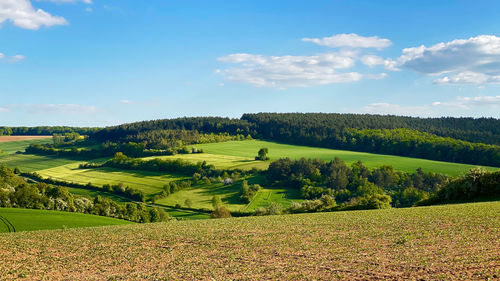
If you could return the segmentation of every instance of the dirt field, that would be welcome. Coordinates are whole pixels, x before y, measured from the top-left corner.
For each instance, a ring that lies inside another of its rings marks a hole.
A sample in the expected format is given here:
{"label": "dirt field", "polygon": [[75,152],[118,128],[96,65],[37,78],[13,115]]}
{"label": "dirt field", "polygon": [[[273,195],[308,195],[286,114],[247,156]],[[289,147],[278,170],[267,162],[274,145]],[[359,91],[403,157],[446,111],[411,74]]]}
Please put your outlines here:
{"label": "dirt field", "polygon": [[41,139],[52,138],[52,136],[30,136],[25,135],[21,136],[0,136],[0,142],[6,142],[17,141],[28,140]]}
{"label": "dirt field", "polygon": [[222,219],[104,227],[0,234],[0,280],[498,280],[500,276],[500,202],[381,210]]}

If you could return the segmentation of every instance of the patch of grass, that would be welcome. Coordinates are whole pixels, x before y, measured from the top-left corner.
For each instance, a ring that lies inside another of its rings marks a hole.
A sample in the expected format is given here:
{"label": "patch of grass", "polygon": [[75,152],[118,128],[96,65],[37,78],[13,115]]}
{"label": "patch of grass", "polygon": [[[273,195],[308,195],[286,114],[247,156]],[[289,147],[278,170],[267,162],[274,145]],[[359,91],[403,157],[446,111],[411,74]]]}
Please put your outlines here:
{"label": "patch of grass", "polygon": [[207,164],[212,165],[219,169],[233,169],[238,168],[243,170],[246,169],[250,169],[254,166],[262,162],[254,160],[254,158],[237,156],[226,155],[205,153],[197,153],[195,154],[180,154],[168,156],[160,156],[146,157],[142,159],[147,160],[158,158],[161,159],[180,159],[195,163],[205,161]]}
{"label": "patch of grass", "polygon": [[439,280],[443,278],[451,280],[494,280],[500,278],[498,250],[500,246],[500,202],[466,204],[398,209],[340,212],[190,221],[120,226],[6,234],[1,235],[0,252],[0,271],[5,279],[17,279],[22,272],[24,279],[70,279],[74,280],[143,279],[178,280],[237,280],[241,279],[260,280],[396,280]]}
{"label": "patch of grass", "polygon": [[[193,146],[199,148],[209,154],[235,156],[252,159],[256,156],[259,149],[265,147],[269,149],[269,156],[271,160],[287,157],[292,159],[309,158],[315,158],[328,161],[338,157],[350,164],[360,160],[369,168],[376,168],[388,164],[394,166],[396,169],[407,172],[413,172],[420,167],[425,171],[446,174],[452,176],[458,176],[464,174],[471,168],[475,167],[475,165],[471,165],[447,162],[436,161],[414,158],[349,151],[283,144],[274,142],[255,140],[249,140],[245,141],[234,141],[217,143],[199,144]],[[270,163],[265,162],[257,161],[260,169],[264,167]],[[484,167],[488,170],[493,171],[500,169],[492,167]],[[246,168],[251,168],[254,163],[250,163]]]}
{"label": "patch of grass", "polygon": [[187,179],[187,177],[183,176],[144,171],[128,171],[106,167],[91,169],[78,169],[79,162],[66,165],[58,166],[53,168],[37,171],[42,177],[48,177],[69,182],[73,182],[81,184],[86,184],[90,182],[95,185],[101,186],[107,184],[113,185],[121,183],[126,186],[143,191],[145,194],[149,195],[157,193],[161,191],[166,183],[172,181]]}
{"label": "patch of grass", "polygon": [[42,156],[26,154],[11,154],[4,156],[0,156],[0,165],[3,164],[11,168],[15,168],[18,167],[21,171],[26,172],[33,172],[41,170],[60,166],[72,163],[76,163],[80,161],[73,160],[64,158],[60,158],[51,156]]}
{"label": "patch of grass", "polygon": [[[195,185],[190,188],[181,190],[172,194],[165,198],[156,201],[156,203],[173,207],[178,204],[185,208],[185,200],[190,199],[192,203],[192,207],[198,209],[213,209],[212,200],[213,196],[219,196],[226,207],[231,211],[254,211],[260,207],[266,207],[273,202],[281,204],[285,208],[290,206],[291,202],[296,201],[302,201],[298,190],[282,188],[263,188],[257,193],[250,203],[245,203],[240,200],[241,183],[240,181],[230,185],[223,185],[222,183],[202,184]],[[250,185],[257,184],[264,185],[265,179],[263,175],[254,175],[240,180],[247,180]]]}
{"label": "patch of grass", "polygon": [[283,208],[288,208],[292,202],[299,202],[304,200],[300,198],[300,192],[294,189],[274,188],[264,188],[259,190],[255,196],[252,200],[243,210],[251,212],[254,211],[260,207],[266,207],[273,203],[277,203],[283,206]]}
{"label": "patch of grass", "polygon": [[213,196],[220,196],[225,206],[231,211],[240,211],[247,205],[239,200],[240,187],[238,184],[228,185],[225,186],[221,183],[213,183],[208,185],[204,184],[196,185],[186,189],[181,190],[172,194],[165,198],[156,201],[156,203],[172,207],[178,204],[185,208],[185,200],[189,198],[192,202],[192,207],[198,209],[213,209],[211,200]]}
{"label": "patch of grass", "polygon": [[3,153],[0,154],[1,155],[11,154],[20,151],[24,152],[25,148],[29,146],[31,144],[41,144],[52,143],[52,138],[49,138],[45,139],[38,139],[28,140],[12,141],[0,142],[0,149]]}
{"label": "patch of grass", "polygon": [[[0,208],[0,215],[3,219],[0,223],[0,232],[10,232],[4,220],[14,226],[16,232],[23,231],[28,231],[50,229],[55,229],[102,226],[107,225],[113,225],[130,224],[131,222],[117,219],[86,214],[57,211],[36,210],[11,208]],[[13,231],[12,226],[10,231]]]}

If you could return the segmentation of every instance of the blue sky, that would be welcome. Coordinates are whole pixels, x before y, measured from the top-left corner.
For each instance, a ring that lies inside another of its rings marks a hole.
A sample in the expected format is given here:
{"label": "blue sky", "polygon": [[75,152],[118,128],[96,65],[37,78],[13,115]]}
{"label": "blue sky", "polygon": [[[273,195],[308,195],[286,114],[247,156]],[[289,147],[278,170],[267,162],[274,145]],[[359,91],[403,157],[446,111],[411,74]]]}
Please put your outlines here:
{"label": "blue sky", "polygon": [[237,117],[246,112],[344,112],[389,114],[419,116],[483,116],[500,118],[500,23],[499,19],[500,1],[255,1],[82,0],[0,0],[0,125],[59,125],[102,126],[134,121],[185,116],[222,116]]}

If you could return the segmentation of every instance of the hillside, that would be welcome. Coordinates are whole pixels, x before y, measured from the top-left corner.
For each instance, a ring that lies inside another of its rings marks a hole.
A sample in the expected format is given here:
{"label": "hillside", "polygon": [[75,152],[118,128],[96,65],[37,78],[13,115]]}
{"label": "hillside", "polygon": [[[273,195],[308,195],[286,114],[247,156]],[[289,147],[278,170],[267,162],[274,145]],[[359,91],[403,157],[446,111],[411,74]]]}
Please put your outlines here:
{"label": "hillside", "polygon": [[500,277],[500,258],[497,251],[500,247],[500,202],[495,202],[400,209],[344,212],[176,222],[123,226],[6,234],[1,235],[0,252],[0,271],[4,273],[4,278],[27,280],[44,278],[55,279],[158,279],[189,280],[212,279],[288,280],[379,279],[431,280],[441,279],[450,280],[495,279]]}

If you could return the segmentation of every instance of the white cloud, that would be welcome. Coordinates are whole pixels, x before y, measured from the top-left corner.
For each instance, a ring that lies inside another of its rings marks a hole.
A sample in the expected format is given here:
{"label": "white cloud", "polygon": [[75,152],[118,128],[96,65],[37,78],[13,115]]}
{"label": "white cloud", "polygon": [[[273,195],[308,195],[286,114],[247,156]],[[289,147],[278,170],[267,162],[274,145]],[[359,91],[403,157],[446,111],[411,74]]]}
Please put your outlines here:
{"label": "white cloud", "polygon": [[10,110],[8,108],[4,107],[0,107],[0,112],[7,112]]}
{"label": "white cloud", "polygon": [[429,47],[423,46],[403,49],[402,54],[397,60],[397,65],[417,72],[429,75],[442,76],[436,79],[434,83],[443,84],[475,84],[500,83],[500,37],[492,35],[481,35],[467,39],[459,39],[448,42],[444,42],[433,45]]}
{"label": "white cloud", "polygon": [[366,65],[372,67],[378,65],[383,65],[384,63],[384,59],[381,57],[374,55],[366,55],[362,57],[361,58],[361,62]]}
{"label": "white cloud", "polygon": [[5,56],[3,53],[0,53],[0,59],[3,59]]}
{"label": "white cloud", "polygon": [[356,72],[339,72],[336,70],[349,68],[355,65],[355,61],[352,57],[339,53],[328,53],[311,56],[266,56],[241,53],[239,54],[233,54],[217,59],[226,63],[238,64],[242,67],[227,69],[222,71],[217,69],[216,73],[221,73],[230,81],[250,83],[255,86],[262,87],[274,87],[278,88],[299,87],[358,81],[364,76]]}
{"label": "white cloud", "polygon": [[41,9],[35,9],[29,0],[0,0],[0,24],[8,20],[12,22],[16,26],[26,29],[36,30],[43,26],[49,27],[50,26],[67,24],[67,21],[62,17],[57,16],[53,16]]}
{"label": "white cloud", "polygon": [[11,57],[9,57],[8,61],[13,63],[18,62],[22,60],[26,59],[26,56],[22,55],[15,55]]}
{"label": "white cloud", "polygon": [[500,96],[478,96],[474,97],[457,97],[455,101],[441,102],[437,101],[427,105],[417,106],[409,106],[386,103],[374,103],[363,107],[362,112],[367,113],[391,115],[420,116],[425,117],[434,116],[455,115],[460,112],[470,116],[475,115],[485,109],[490,109],[494,110],[500,107]]}
{"label": "white cloud", "polygon": [[350,34],[339,34],[328,37],[318,38],[303,38],[302,41],[307,42],[311,42],[319,45],[333,48],[337,47],[360,48],[371,48],[382,49],[387,47],[392,44],[389,39],[381,38],[377,36],[366,37],[352,33]]}

